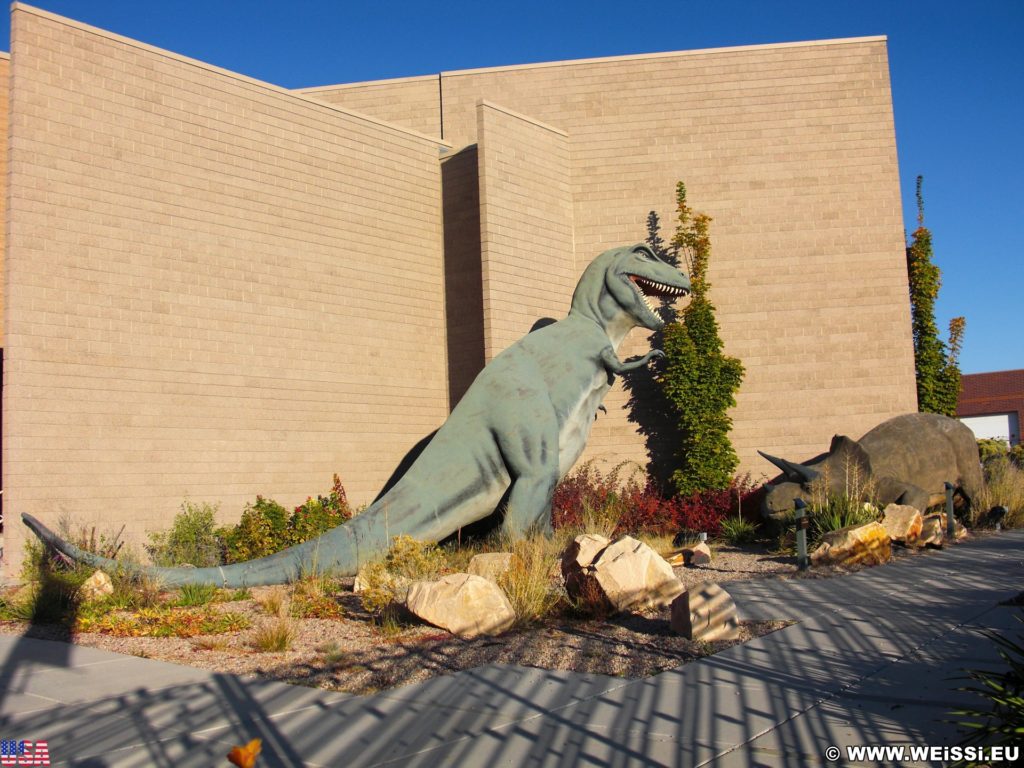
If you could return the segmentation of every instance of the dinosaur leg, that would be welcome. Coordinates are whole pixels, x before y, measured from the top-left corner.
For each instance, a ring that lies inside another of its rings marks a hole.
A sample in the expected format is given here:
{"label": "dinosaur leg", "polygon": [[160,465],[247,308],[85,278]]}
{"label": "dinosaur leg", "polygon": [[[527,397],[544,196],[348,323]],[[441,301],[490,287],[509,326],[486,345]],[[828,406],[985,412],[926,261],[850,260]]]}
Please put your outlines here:
{"label": "dinosaur leg", "polygon": [[513,480],[503,525],[505,532],[515,538],[520,538],[533,528],[547,534],[551,532],[550,510],[552,497],[559,478],[557,424],[552,414],[551,419],[540,419],[526,424],[509,434],[499,436],[498,440],[500,449]]}

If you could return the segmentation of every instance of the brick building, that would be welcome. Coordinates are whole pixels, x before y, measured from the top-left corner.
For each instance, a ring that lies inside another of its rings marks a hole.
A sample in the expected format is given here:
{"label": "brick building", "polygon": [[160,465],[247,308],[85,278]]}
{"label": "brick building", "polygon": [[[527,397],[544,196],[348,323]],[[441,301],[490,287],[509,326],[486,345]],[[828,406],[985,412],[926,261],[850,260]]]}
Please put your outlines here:
{"label": "brick building", "polygon": [[1021,442],[1020,426],[1024,421],[1024,369],[1005,371],[962,375],[962,388],[957,407],[957,416],[975,432],[977,438],[993,438],[1007,441],[1012,447]]}
{"label": "brick building", "polygon": [[[671,235],[675,183],[685,179],[693,206],[713,216],[711,280],[726,349],[747,366],[732,435],[745,471],[770,473],[755,450],[800,458],[817,454],[836,431],[857,436],[889,416],[916,409],[902,215],[885,38],[864,38],[632,56],[440,73],[432,76],[289,91],[17,3],[12,8],[11,57],[0,60],[1,121],[0,161],[6,209],[3,302],[3,502],[7,510],[126,531],[131,542],[167,525],[183,499],[219,501],[226,522],[259,493],[291,505],[327,486],[338,471],[356,503],[370,500],[408,449],[440,424],[481,366],[544,316],[563,317],[576,279],[589,260],[608,247],[643,240],[648,213],[656,210]],[[588,456],[645,461],[644,450],[617,387],[593,433]],[[23,526],[5,526],[4,569],[19,564]],[[634,332],[620,353],[626,357],[646,348],[645,334]]]}

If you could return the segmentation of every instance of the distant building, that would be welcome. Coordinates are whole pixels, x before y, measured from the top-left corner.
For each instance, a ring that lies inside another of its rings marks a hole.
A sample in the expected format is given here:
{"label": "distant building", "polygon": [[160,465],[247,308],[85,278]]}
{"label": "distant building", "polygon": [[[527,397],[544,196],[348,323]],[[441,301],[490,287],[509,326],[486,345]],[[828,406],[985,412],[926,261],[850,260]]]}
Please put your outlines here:
{"label": "distant building", "polygon": [[963,385],[957,408],[957,416],[969,426],[979,439],[990,438],[1003,440],[1015,447],[1021,440],[1020,426],[1024,419],[1024,369],[964,375],[962,379]]}
{"label": "distant building", "polygon": [[[287,90],[17,3],[12,8],[12,56],[0,55],[0,210],[6,221],[3,277],[3,506],[56,527],[62,516],[140,544],[148,531],[167,528],[184,498],[221,504],[222,522],[232,522],[258,493],[290,506],[326,488],[337,471],[355,504],[371,500],[409,449],[439,426],[482,366],[544,317],[564,317],[578,275],[601,250],[645,239],[648,212],[660,214],[665,239],[672,237],[676,181],[686,181],[691,205],[713,217],[710,280],[726,350],[746,365],[731,435],[745,472],[774,473],[756,450],[798,459],[814,456],[835,433],[858,434],[916,405],[904,233],[886,39],[874,37],[664,53],[459,71],[404,79]],[[594,427],[585,459],[646,462],[646,449],[626,406],[627,393],[616,385]],[[3,532],[4,573],[16,574],[26,528],[13,519]],[[622,358],[648,350],[647,334],[636,330],[619,351]]]}

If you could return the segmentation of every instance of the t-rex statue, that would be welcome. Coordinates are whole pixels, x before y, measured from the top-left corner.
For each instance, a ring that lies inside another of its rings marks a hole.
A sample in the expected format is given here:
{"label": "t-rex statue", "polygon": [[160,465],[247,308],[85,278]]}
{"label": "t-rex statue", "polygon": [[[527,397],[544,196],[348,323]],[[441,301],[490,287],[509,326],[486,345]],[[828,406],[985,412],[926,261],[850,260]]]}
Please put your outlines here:
{"label": "t-rex statue", "polygon": [[[532,528],[550,532],[550,505],[555,487],[582,454],[601,402],[618,374],[635,369],[664,354],[659,349],[623,363],[615,352],[629,331],[637,325],[655,331],[664,325],[648,298],[686,296],[690,287],[687,277],[643,244],[606,250],[586,268],[575,290],[568,317],[529,333],[494,358],[480,373],[457,406],[400,480],[361,514],[319,537],[266,557],[221,567],[142,568],[168,585],[213,584],[234,588],[287,582],[314,568],[352,576],[365,563],[387,551],[394,536],[405,534],[422,541],[438,541],[492,514],[507,493],[503,530],[517,538]],[[29,514],[22,519],[44,542],[74,560],[101,568],[115,568],[118,563],[84,551],[61,539]]]}

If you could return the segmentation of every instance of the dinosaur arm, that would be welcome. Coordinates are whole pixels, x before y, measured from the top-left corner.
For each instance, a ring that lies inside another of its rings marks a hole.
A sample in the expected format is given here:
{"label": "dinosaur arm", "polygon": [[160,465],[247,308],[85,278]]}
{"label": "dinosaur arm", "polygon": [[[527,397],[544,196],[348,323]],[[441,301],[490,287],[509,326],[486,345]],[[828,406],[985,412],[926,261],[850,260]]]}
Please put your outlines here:
{"label": "dinosaur arm", "polygon": [[601,360],[608,372],[614,374],[620,374],[626,372],[632,371],[645,365],[655,358],[664,358],[665,354],[662,350],[656,349],[652,350],[642,357],[632,359],[624,362],[619,360],[613,348],[609,346],[604,349],[601,354]]}

